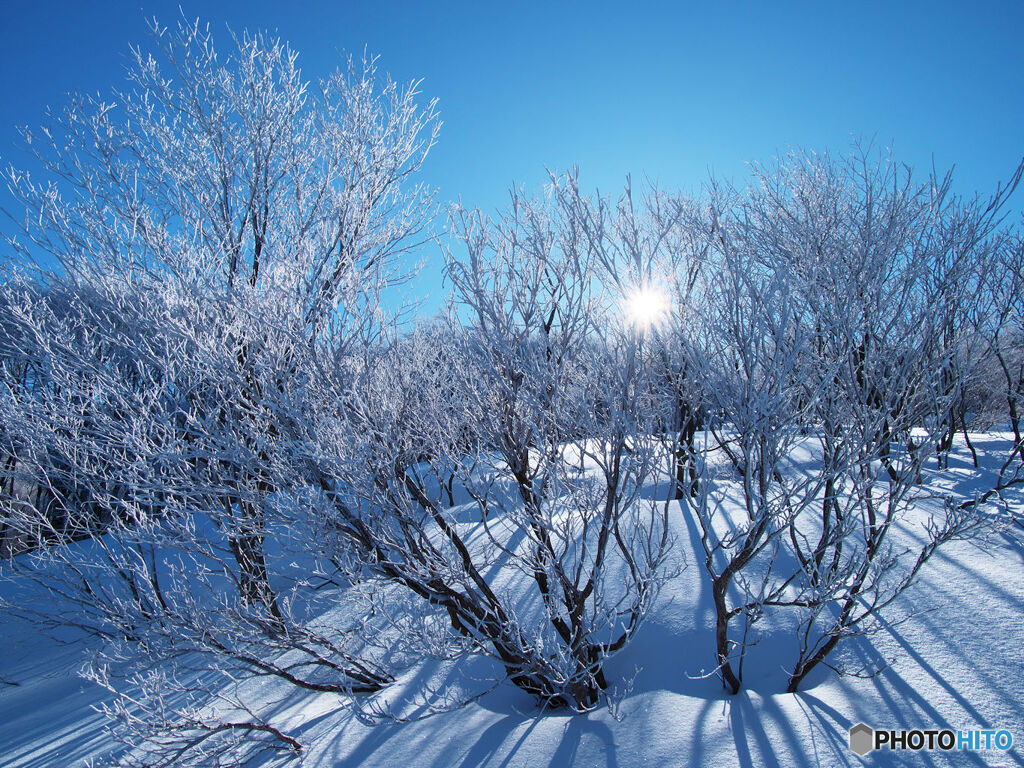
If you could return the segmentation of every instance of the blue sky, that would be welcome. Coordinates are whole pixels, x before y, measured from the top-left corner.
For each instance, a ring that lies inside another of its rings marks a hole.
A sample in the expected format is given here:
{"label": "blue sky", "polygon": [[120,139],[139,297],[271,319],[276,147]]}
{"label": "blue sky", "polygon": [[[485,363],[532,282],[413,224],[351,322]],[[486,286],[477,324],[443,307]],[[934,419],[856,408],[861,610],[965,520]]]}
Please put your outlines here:
{"label": "blue sky", "polygon": [[[615,193],[626,173],[656,179],[662,187],[695,191],[710,172],[741,182],[749,160],[768,160],[791,145],[842,152],[853,136],[869,137],[924,173],[934,160],[940,170],[955,165],[958,192],[988,192],[1009,175],[1024,154],[1024,44],[1024,2],[674,2],[569,3],[405,2],[203,2],[180,0],[185,16],[207,19],[216,31],[226,27],[275,29],[297,49],[307,76],[323,76],[339,62],[339,51],[378,53],[383,67],[402,81],[421,77],[424,97],[437,97],[445,127],[423,173],[444,200],[456,199],[491,211],[503,205],[513,182],[536,188],[544,179],[544,168],[563,169],[579,164],[583,185]],[[121,82],[128,44],[144,40],[146,17],[174,23],[180,2],[0,1],[5,42],[0,57],[0,160],[21,165],[15,125],[40,123],[47,104],[61,104],[70,90],[104,91]],[[439,292],[430,280],[422,287]]]}

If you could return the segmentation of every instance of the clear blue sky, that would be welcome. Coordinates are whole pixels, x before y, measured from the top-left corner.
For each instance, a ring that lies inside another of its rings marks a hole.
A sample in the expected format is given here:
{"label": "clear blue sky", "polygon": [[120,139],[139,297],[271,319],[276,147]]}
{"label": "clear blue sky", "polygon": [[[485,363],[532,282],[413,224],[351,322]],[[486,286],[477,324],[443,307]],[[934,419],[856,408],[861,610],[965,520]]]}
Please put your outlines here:
{"label": "clear blue sky", "polygon": [[[614,193],[627,173],[656,179],[662,187],[695,190],[710,172],[741,181],[748,160],[767,160],[790,146],[843,151],[853,135],[871,138],[923,172],[934,160],[941,170],[955,164],[958,192],[992,191],[1024,155],[1024,4],[1021,0],[957,2],[657,2],[584,3],[536,2],[293,2],[180,0],[185,16],[207,19],[215,32],[226,27],[275,29],[297,49],[306,75],[323,76],[339,62],[339,51],[378,53],[383,67],[402,81],[421,77],[424,96],[438,98],[445,127],[424,172],[441,196],[492,210],[504,204],[510,184],[540,185],[545,166],[561,170],[578,163],[584,185]],[[40,123],[46,104],[61,104],[69,90],[102,91],[121,83],[128,44],[145,40],[145,19],[155,15],[165,23],[175,23],[179,2],[0,0],[4,44],[0,53],[0,161],[20,164],[15,125]],[[421,287],[439,292],[430,278]]]}

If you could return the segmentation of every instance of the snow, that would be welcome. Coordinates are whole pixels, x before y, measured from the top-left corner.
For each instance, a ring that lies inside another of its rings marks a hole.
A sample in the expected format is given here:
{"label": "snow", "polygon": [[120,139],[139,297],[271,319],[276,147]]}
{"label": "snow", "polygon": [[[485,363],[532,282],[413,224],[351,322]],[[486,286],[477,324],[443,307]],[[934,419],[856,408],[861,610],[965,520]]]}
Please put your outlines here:
{"label": "snow", "polygon": [[82,644],[62,644],[24,624],[6,619],[0,622],[4,652],[0,656],[0,680],[14,685],[0,683],[0,764],[6,768],[45,768],[80,765],[87,757],[109,749],[110,742],[105,730],[105,717],[93,709],[104,700],[105,691],[79,677],[78,671],[84,661]]}
{"label": "snow", "polygon": [[[706,585],[694,552],[696,527],[676,513],[677,548],[690,565],[664,588],[650,617],[627,649],[609,662],[609,677],[620,686],[632,685],[616,713],[603,709],[582,716],[538,711],[532,700],[506,683],[462,709],[406,723],[366,723],[334,696],[299,694],[281,701],[269,685],[262,693],[307,748],[300,761],[303,766],[458,766],[607,766],[713,765],[719,768],[765,766],[1024,765],[1024,621],[1024,539],[1021,528],[1002,530],[981,541],[951,542],[928,562],[919,580],[886,614],[890,621],[878,635],[847,641],[842,659],[849,667],[866,666],[882,670],[872,677],[838,676],[826,669],[815,670],[799,694],[782,693],[793,652],[793,625],[766,620],[745,668],[744,691],[727,696],[713,674],[712,614]],[[113,746],[96,709],[106,692],[76,675],[88,653],[88,642],[63,643],[7,616],[0,616],[0,679],[18,685],[0,685],[0,767],[42,768],[84,765]],[[847,747],[848,728],[859,721],[878,728],[1008,729],[1015,739],[1012,750],[894,752],[882,749],[860,758]],[[472,658],[455,666],[415,670],[409,675],[458,676],[468,685],[489,686],[490,661]],[[974,474],[961,453],[942,482],[968,491]],[[996,449],[997,440],[978,438],[982,448]],[[908,524],[902,535],[914,536],[913,525]]]}

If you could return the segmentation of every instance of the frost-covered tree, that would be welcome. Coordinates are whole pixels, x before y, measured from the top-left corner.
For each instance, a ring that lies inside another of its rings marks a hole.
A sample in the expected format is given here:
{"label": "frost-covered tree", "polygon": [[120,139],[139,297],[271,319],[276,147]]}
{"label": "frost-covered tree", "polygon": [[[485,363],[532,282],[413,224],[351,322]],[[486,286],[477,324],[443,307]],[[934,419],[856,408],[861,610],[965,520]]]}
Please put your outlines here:
{"label": "frost-covered tree", "polygon": [[995,363],[993,376],[1000,384],[993,388],[999,392],[1005,405],[1004,412],[1012,429],[1020,458],[1024,463],[1024,438],[1021,427],[1022,412],[1024,408],[1024,240],[1018,232],[1002,241],[996,259],[985,276],[984,285],[990,311],[982,315],[979,323],[980,332]]}
{"label": "frost-covered tree", "polygon": [[692,372],[692,360],[686,349],[687,340],[700,329],[703,310],[695,296],[708,257],[707,218],[699,203],[683,197],[667,194],[652,186],[642,198],[635,196],[630,179],[618,201],[582,196],[575,173],[554,183],[553,190],[564,213],[564,226],[578,237],[591,254],[597,279],[607,284],[619,302],[619,311],[635,329],[648,373],[651,390],[650,407],[655,410],[658,430],[664,432],[671,442],[675,498],[697,493],[697,472],[691,461],[696,436],[707,416],[698,379]]}
{"label": "frost-covered tree", "polygon": [[[41,130],[24,135],[37,161],[31,174],[9,169],[7,184],[24,209],[13,213],[8,246],[23,264],[2,281],[2,386],[5,536],[35,551],[8,564],[23,585],[34,579],[78,608],[63,614],[110,640],[105,657],[137,668],[174,662],[233,675],[265,676],[302,688],[346,694],[377,689],[392,679],[370,651],[351,652],[348,639],[364,618],[323,623],[324,597],[314,587],[333,572],[311,553],[299,503],[311,483],[304,454],[294,443],[295,425],[310,417],[307,387],[319,364],[346,371],[348,358],[371,345],[380,325],[382,291],[401,278],[405,254],[420,241],[432,211],[428,194],[411,180],[438,134],[433,104],[418,106],[416,89],[379,76],[373,59],[355,62],[314,86],[304,79],[288,45],[260,34],[234,36],[227,57],[218,57],[209,32],[193,23],[173,30],[154,26],[152,51],[134,49],[126,88],[106,100],[77,96]],[[244,720],[198,739],[182,756],[203,764],[223,735],[245,732]],[[271,734],[265,723],[252,722],[253,734]]]}
{"label": "frost-covered tree", "polygon": [[[127,87],[108,100],[77,97],[41,131],[25,133],[38,170],[6,174],[18,202],[6,246],[23,263],[0,276],[0,531],[12,577],[74,607],[60,617],[41,605],[37,620],[75,624],[106,641],[89,674],[120,697],[108,708],[136,749],[124,759],[134,765],[209,764],[271,750],[291,756],[302,747],[265,704],[299,690],[331,695],[365,716],[405,717],[386,689],[409,669],[475,655],[544,705],[586,711],[615,698],[606,663],[636,634],[672,568],[670,512],[678,508],[696,520],[703,571],[713,593],[716,671],[737,692],[757,622],[769,611],[789,611],[798,630],[792,691],[848,637],[868,632],[938,547],[983,525],[982,504],[1024,478],[1009,461],[991,489],[966,502],[945,498],[909,554],[894,547],[892,532],[917,500],[925,462],[963,430],[974,373],[986,359],[999,365],[1015,430],[1019,402],[1019,242],[998,230],[1005,189],[987,203],[956,200],[946,178],[917,183],[907,171],[861,152],[845,163],[806,154],[758,171],[749,191],[711,185],[703,200],[627,190],[615,201],[582,195],[575,174],[555,177],[541,199],[514,192],[509,210],[495,220],[462,208],[452,212],[445,271],[453,292],[446,317],[406,332],[384,310],[384,299],[431,222],[430,195],[412,179],[438,134],[434,108],[363,60],[311,86],[288,46],[260,34],[234,36],[227,58],[218,58],[207,30],[186,23],[174,32],[155,26],[153,53],[134,50]],[[418,701],[427,713],[465,702],[469,695],[426,685]],[[1010,267],[991,280],[996,254]]]}
{"label": "frost-covered tree", "polygon": [[[786,265],[763,266],[753,258],[731,213],[718,195],[711,201],[712,225],[707,231],[711,245],[705,280],[691,298],[700,307],[701,323],[684,341],[688,369],[704,396],[704,406],[719,416],[698,439],[685,447],[700,482],[684,497],[684,509],[694,516],[699,528],[703,569],[710,583],[715,615],[714,638],[718,674],[729,691],[736,693],[742,685],[744,660],[757,621],[768,606],[785,594],[789,581],[776,565],[789,527],[804,513],[820,488],[820,479],[792,472],[791,454],[803,439],[815,393],[807,394],[809,337],[800,320],[794,281]],[[739,508],[729,500],[733,481],[740,485]]]}
{"label": "frost-covered tree", "polygon": [[[517,199],[509,215],[494,226],[465,211],[457,217],[467,255],[448,260],[455,296],[452,322],[402,336],[384,318],[380,299],[427,223],[430,199],[408,180],[437,135],[433,105],[417,108],[414,90],[378,78],[372,61],[353,65],[314,88],[304,81],[287,46],[259,35],[235,37],[229,57],[218,59],[207,31],[188,24],[173,32],[155,27],[155,53],[135,52],[129,87],[108,103],[79,97],[40,133],[25,135],[42,171],[9,172],[9,185],[26,210],[8,243],[26,264],[41,253],[51,266],[7,273],[2,283],[4,522],[29,553],[8,565],[15,577],[75,605],[64,617],[107,641],[91,675],[121,696],[110,710],[130,742],[147,746],[125,759],[143,764],[199,764],[298,744],[241,691],[252,680],[349,698],[385,687],[406,664],[469,653],[496,658],[511,681],[550,705],[590,710],[613,688],[603,665],[638,629],[664,577],[670,542],[664,508],[640,497],[665,449],[654,435],[649,379],[634,329],[619,316],[618,303],[594,278],[592,259],[557,205]],[[359,707],[368,715],[388,710],[372,701]]]}
{"label": "frost-covered tree", "polygon": [[[552,200],[529,200],[514,194],[510,212],[494,223],[471,211],[456,211],[452,226],[465,252],[448,254],[448,276],[454,286],[452,348],[424,346],[426,334],[369,356],[359,372],[359,384],[335,417],[310,425],[309,443],[324,446],[315,460],[321,479],[324,538],[333,537],[338,550],[353,552],[348,571],[403,586],[420,602],[421,622],[404,630],[405,637],[442,638],[442,647],[496,659],[512,682],[547,705],[586,711],[598,705],[615,687],[604,671],[607,658],[623,648],[641,624],[664,578],[670,541],[664,508],[640,497],[644,486],[653,479],[664,449],[652,433],[646,376],[635,335],[596,282],[587,246],[564,222],[565,210]],[[337,386],[324,382],[326,399]]]}
{"label": "frost-covered tree", "polygon": [[[924,493],[918,487],[927,458],[948,445],[951,431],[962,428],[960,403],[978,365],[971,319],[983,302],[979,280],[998,241],[999,210],[1020,174],[990,202],[962,202],[949,192],[949,177],[916,182],[909,171],[863,150],[844,161],[801,153],[755,173],[758,183],[750,191],[725,196],[712,235],[714,274],[708,306],[720,308],[693,358],[719,374],[706,388],[722,411],[722,432],[698,461],[708,472],[720,450],[737,471],[749,519],[702,526],[716,546],[706,566],[714,586],[727,574],[737,581],[732,592],[722,584],[727,616],[758,618],[765,611],[795,609],[801,614],[798,659],[789,683],[791,691],[847,637],[872,631],[882,610],[907,588],[934,550],[949,540],[971,535],[986,521],[979,503],[948,500],[921,527],[922,544],[905,553],[893,541],[892,530]],[[719,632],[717,648],[721,674],[730,690],[739,688],[731,657],[742,658],[747,630],[737,642]],[[784,456],[798,449],[818,458],[803,468]],[[703,494],[693,509],[699,520],[709,514]],[[1018,479],[1004,475],[994,482],[1000,488]],[[748,550],[764,556],[746,559]]]}
{"label": "frost-covered tree", "polygon": [[[571,692],[570,705],[588,709],[605,686],[604,659],[623,647],[641,623],[663,579],[670,542],[665,509],[639,496],[663,460],[661,442],[652,435],[655,419],[648,393],[649,383],[635,329],[623,318],[619,295],[595,281],[596,259],[624,242],[622,219],[580,221],[575,215],[581,200],[575,177],[552,179],[551,202],[528,201],[514,194],[509,215],[491,227],[477,215],[461,214],[458,227],[468,252],[467,260],[449,265],[457,303],[467,314],[468,342],[482,374],[474,398],[488,418],[479,427],[481,436],[498,449],[495,457],[515,488],[515,501],[503,511],[530,543],[513,562],[533,583],[547,622],[545,630],[560,666],[557,676]],[[478,485],[473,496],[483,498]]]}
{"label": "frost-covered tree", "polygon": [[808,327],[814,334],[813,356],[819,369],[816,409],[825,478],[820,521],[796,521],[789,541],[804,570],[794,582],[794,604],[804,613],[798,659],[789,683],[791,691],[847,637],[874,631],[882,611],[909,586],[932,553],[945,542],[974,534],[987,521],[979,505],[946,499],[921,527],[923,543],[903,553],[891,531],[925,495],[919,486],[928,457],[938,453],[942,468],[956,432],[964,429],[964,394],[977,376],[981,350],[970,319],[984,308],[979,277],[990,267],[994,244],[999,242],[999,212],[1021,172],[991,200],[963,201],[950,192],[950,176],[916,180],[910,171],[862,149],[843,162],[822,158],[798,158],[773,174],[770,195],[754,197],[754,204],[768,214],[761,222],[772,235],[766,254],[799,264]]}

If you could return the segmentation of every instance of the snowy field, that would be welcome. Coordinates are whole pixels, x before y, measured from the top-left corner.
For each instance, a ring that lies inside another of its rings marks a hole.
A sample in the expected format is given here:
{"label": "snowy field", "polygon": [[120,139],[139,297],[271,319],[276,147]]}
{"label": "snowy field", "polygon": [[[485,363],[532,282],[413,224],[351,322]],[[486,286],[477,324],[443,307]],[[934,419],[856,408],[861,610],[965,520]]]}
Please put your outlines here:
{"label": "snowy field", "polygon": [[[265,696],[297,730],[292,732],[308,747],[300,762],[305,766],[592,766],[608,767],[707,765],[719,768],[764,766],[949,765],[1024,765],[1024,621],[1024,532],[1018,527],[995,532],[982,541],[952,542],[930,559],[919,580],[886,614],[890,621],[883,633],[850,641],[838,654],[845,666],[880,670],[872,676],[838,676],[827,668],[816,669],[799,694],[783,693],[793,642],[793,627],[765,622],[746,665],[745,690],[735,696],[725,695],[717,678],[701,674],[713,666],[712,606],[695,551],[699,546],[695,524],[676,513],[676,550],[689,565],[664,588],[650,617],[628,648],[609,663],[610,676],[620,687],[632,683],[615,715],[605,708],[582,716],[539,712],[532,700],[507,683],[464,708],[407,723],[367,725],[327,694],[275,701],[269,688]],[[94,709],[104,701],[105,691],[77,676],[89,650],[87,642],[60,643],[6,617],[0,617],[0,765],[4,768],[59,768],[86,765],[112,747],[103,716]],[[872,752],[862,759],[848,749],[848,728],[859,721],[880,729],[1006,729],[1014,736],[1011,750]],[[942,482],[959,494],[970,493],[974,472],[962,451],[955,456]],[[471,661],[445,673],[482,683],[491,670],[485,662]],[[977,437],[982,450],[1005,446],[992,437]],[[914,536],[910,520],[902,536]]]}

